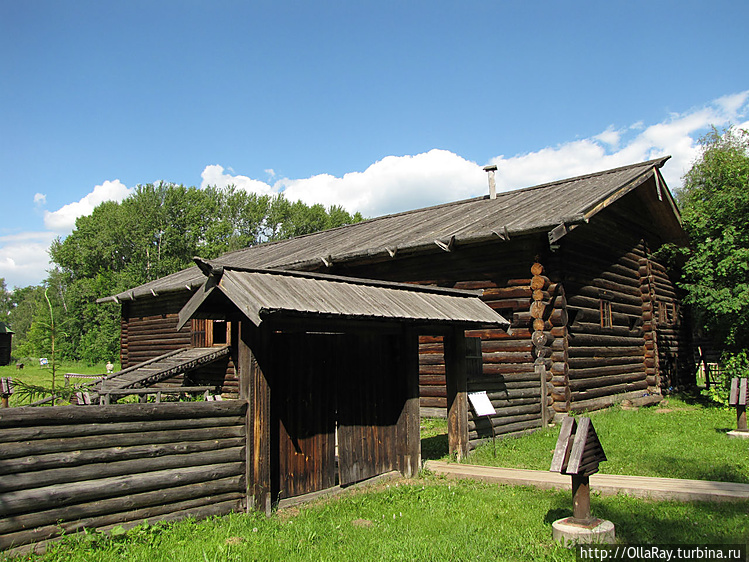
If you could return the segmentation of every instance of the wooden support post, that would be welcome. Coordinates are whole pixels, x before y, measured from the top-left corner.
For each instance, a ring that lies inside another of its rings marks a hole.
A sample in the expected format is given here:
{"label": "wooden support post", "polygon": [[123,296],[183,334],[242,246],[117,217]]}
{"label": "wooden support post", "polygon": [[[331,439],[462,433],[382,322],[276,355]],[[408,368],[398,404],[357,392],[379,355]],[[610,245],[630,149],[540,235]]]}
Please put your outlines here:
{"label": "wooden support post", "polygon": [[540,379],[541,391],[540,403],[541,407],[541,417],[542,427],[546,427],[549,422],[548,418],[547,401],[548,396],[547,391],[547,376],[545,366],[537,362],[534,366],[537,377]]}
{"label": "wooden support post", "polygon": [[448,418],[448,431],[449,453],[459,461],[468,455],[468,417],[467,394],[466,352],[465,334],[461,326],[452,329],[449,335],[444,338],[444,350],[445,354]]}
{"label": "wooden support post", "polygon": [[572,475],[573,514],[572,519],[576,524],[586,525],[590,524],[592,520],[590,506],[590,492],[589,477],[580,475]]}
{"label": "wooden support post", "polygon": [[239,393],[240,400],[248,400],[246,427],[247,435],[246,478],[248,494],[247,503],[247,510],[255,509],[270,515],[272,502],[271,481],[271,431],[270,388],[265,375],[258,362],[258,357],[268,356],[265,347],[268,338],[264,331],[257,328],[247,320],[242,320],[239,330],[237,357],[238,357]]}
{"label": "wooden support post", "polygon": [[416,476],[421,468],[420,419],[419,392],[419,351],[418,334],[411,330],[404,330],[401,340],[401,358],[404,399],[403,407],[398,422],[399,467],[402,474],[406,477]]}
{"label": "wooden support post", "polygon": [[747,432],[747,423],[746,408],[749,396],[749,379],[745,378],[734,377],[731,382],[731,386],[729,396],[729,406],[735,406],[737,409],[737,431],[742,432]]}

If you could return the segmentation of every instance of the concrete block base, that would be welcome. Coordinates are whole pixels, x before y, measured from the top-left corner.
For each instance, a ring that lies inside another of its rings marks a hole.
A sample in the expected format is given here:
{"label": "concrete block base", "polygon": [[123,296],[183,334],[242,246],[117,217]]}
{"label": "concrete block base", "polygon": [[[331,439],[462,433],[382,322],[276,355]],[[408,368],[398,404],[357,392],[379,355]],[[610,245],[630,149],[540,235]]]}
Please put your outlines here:
{"label": "concrete block base", "polygon": [[566,547],[570,547],[576,544],[615,544],[615,528],[613,523],[609,521],[597,519],[590,525],[582,525],[572,522],[572,518],[566,518],[555,521],[552,525],[553,535],[553,539]]}
{"label": "concrete block base", "polygon": [[745,430],[732,430],[727,433],[728,437],[733,438],[738,438],[749,439],[749,431]]}

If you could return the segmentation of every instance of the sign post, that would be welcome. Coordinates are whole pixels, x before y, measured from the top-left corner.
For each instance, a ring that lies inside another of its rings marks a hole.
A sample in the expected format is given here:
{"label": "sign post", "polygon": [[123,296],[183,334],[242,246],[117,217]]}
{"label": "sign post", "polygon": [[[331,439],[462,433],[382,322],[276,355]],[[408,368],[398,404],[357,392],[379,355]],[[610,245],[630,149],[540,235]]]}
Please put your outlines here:
{"label": "sign post", "polygon": [[492,434],[494,456],[496,457],[496,433],[491,416],[496,415],[496,411],[488,397],[486,391],[482,391],[478,392],[468,392],[468,398],[476,415],[480,417],[485,416],[491,428]]}
{"label": "sign post", "polygon": [[737,408],[737,429],[733,431],[728,432],[728,436],[735,437],[749,438],[749,431],[747,427],[747,421],[746,408],[747,404],[748,384],[749,379],[745,378],[734,377],[731,382],[731,387],[729,397],[729,405]]}

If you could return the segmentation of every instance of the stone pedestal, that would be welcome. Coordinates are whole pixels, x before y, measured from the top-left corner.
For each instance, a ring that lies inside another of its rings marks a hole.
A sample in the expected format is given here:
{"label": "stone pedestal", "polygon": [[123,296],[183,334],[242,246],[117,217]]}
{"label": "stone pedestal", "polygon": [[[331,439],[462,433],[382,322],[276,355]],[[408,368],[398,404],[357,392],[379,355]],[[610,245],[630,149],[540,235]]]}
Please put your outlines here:
{"label": "stone pedestal", "polygon": [[553,539],[566,547],[578,544],[615,544],[615,531],[614,524],[610,521],[598,519],[594,519],[587,524],[582,524],[571,518],[559,519],[552,524],[553,535]]}
{"label": "stone pedestal", "polygon": [[749,439],[749,431],[745,430],[732,430],[727,433],[728,437],[733,438],[738,438]]}

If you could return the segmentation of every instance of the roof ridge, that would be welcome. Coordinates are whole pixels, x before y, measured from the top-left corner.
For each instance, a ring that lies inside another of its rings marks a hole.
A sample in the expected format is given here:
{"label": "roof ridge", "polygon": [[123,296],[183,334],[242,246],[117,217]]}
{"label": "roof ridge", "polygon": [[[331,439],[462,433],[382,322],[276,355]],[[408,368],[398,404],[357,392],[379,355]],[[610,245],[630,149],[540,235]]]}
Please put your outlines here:
{"label": "roof ridge", "polygon": [[665,162],[672,157],[669,154],[655,159],[604,170],[573,177],[556,180],[532,186],[497,193],[497,197],[511,193],[525,192],[537,189],[568,183],[619,172],[640,167],[648,168],[653,166],[662,167]]}
{"label": "roof ridge", "polygon": [[[238,249],[221,255],[218,259],[223,259],[256,247],[267,247],[292,240],[297,240],[319,235],[321,232],[330,233],[344,228],[348,229],[363,224],[370,224],[376,221],[384,220],[398,216],[406,216],[429,210],[451,207],[477,201],[490,199],[488,195],[475,197],[428,206],[374,217],[355,223],[348,224],[325,230],[306,234],[287,239],[268,241]],[[660,168],[672,156],[668,155],[651,160],[600,171],[569,178],[565,178],[532,186],[504,191],[497,193],[497,199],[514,194],[548,187],[608,174],[639,167],[649,167],[655,165]]]}

